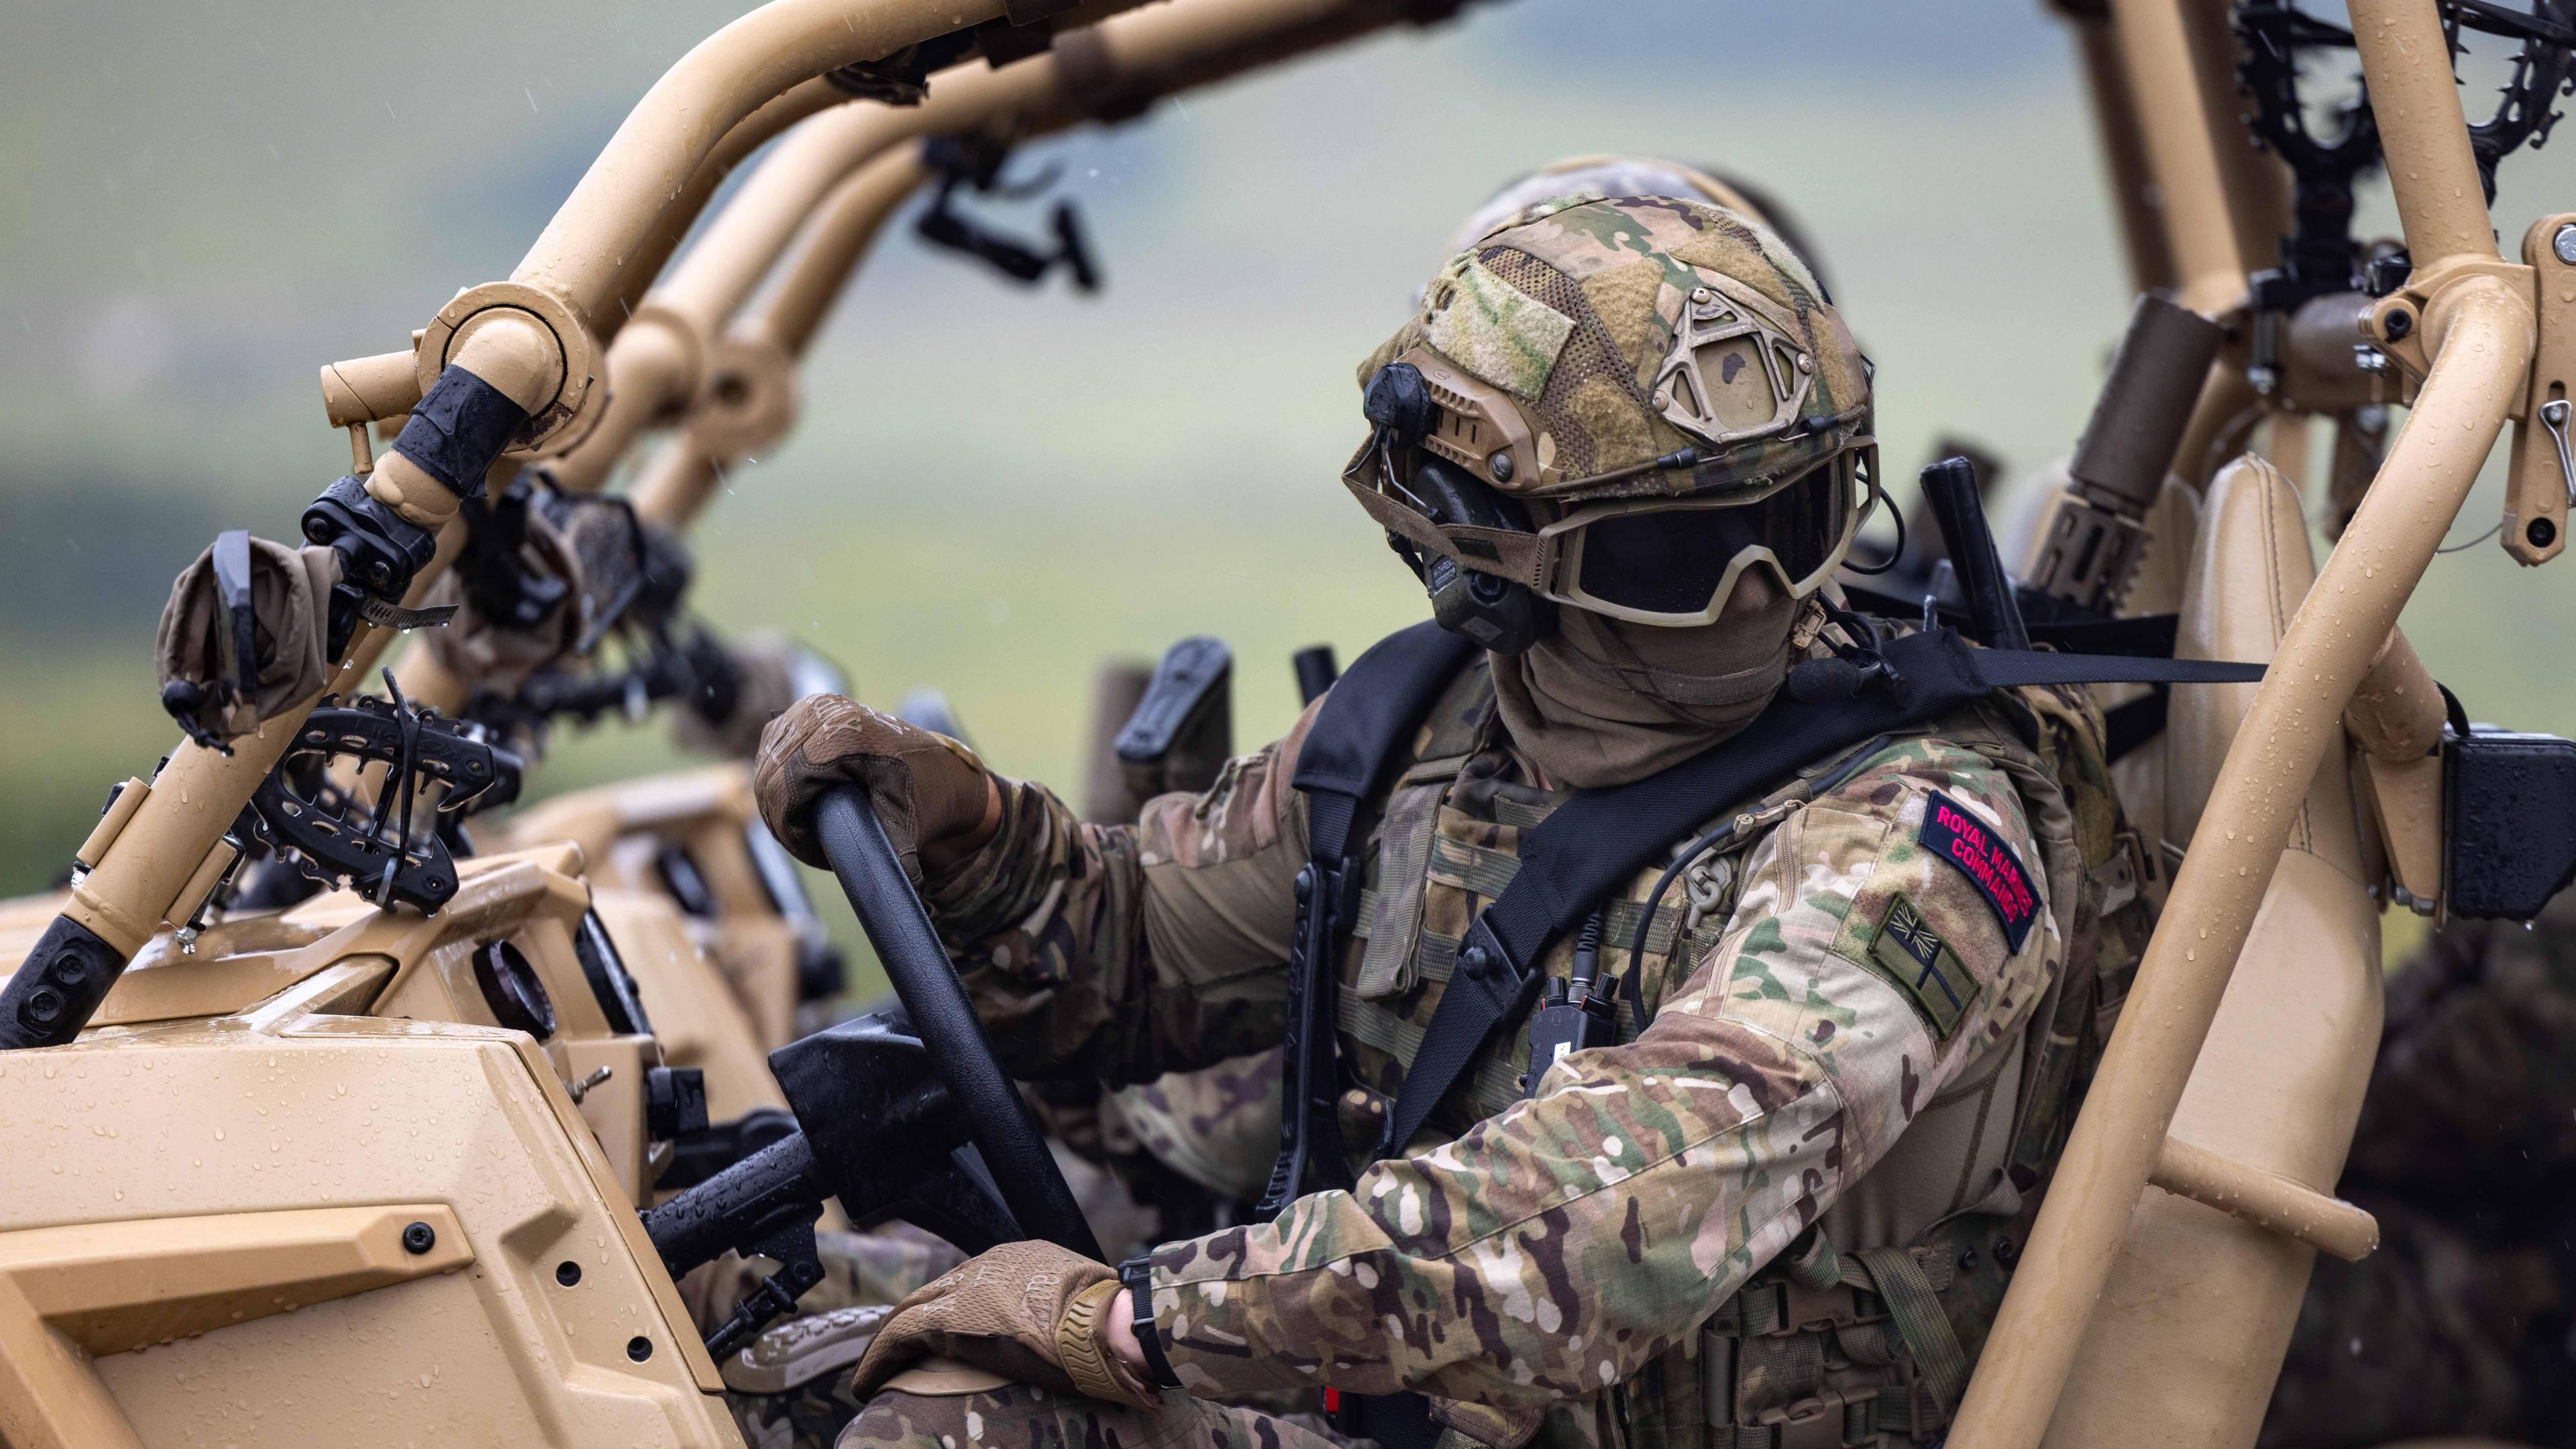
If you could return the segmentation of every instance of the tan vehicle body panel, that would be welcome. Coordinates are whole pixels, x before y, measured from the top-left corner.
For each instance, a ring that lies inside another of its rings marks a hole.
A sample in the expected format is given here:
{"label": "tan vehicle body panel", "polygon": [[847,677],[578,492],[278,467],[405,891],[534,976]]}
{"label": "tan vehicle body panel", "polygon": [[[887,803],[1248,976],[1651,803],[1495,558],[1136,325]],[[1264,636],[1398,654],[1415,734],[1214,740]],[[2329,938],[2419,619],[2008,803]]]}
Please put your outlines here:
{"label": "tan vehicle body panel", "polygon": [[[711,1120],[726,1120],[752,1108],[786,1105],[768,1071],[766,1053],[793,1038],[797,997],[797,938],[760,882],[745,835],[758,816],[746,765],[726,764],[564,794],[519,813],[507,831],[510,842],[566,841],[579,847],[588,861],[600,911],[634,975],[669,1061],[706,1072]],[[659,876],[656,855],[665,844],[683,847],[706,881],[720,912],[713,922],[690,921],[677,910]]]}
{"label": "tan vehicle body panel", "polygon": [[[740,1442],[718,1398],[715,1371],[635,1215],[619,1169],[565,1089],[556,1056],[521,1034],[484,1026],[351,1015],[391,988],[438,996],[452,939],[401,959],[355,952],[247,1011],[222,1017],[95,1028],[74,1045],[0,1059],[0,1133],[51,1169],[0,1174],[0,1341],[18,1392],[0,1392],[0,1439],[14,1445],[475,1442],[577,1445],[722,1445]],[[420,1256],[382,1243],[393,1220],[433,1222],[439,1246]],[[513,941],[542,941],[548,921],[532,912]],[[180,1306],[164,1315],[115,1311],[121,1302]],[[66,1278],[50,1311],[39,1287]]]}

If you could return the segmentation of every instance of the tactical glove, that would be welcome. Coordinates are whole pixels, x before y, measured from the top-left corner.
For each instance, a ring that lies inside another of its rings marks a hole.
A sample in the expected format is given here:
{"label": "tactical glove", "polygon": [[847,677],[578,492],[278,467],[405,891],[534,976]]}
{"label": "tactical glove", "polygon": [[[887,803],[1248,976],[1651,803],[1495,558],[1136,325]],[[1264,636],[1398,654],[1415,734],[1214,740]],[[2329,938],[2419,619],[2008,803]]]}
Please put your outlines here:
{"label": "tactical glove", "polygon": [[835,787],[853,785],[866,789],[889,839],[913,880],[920,881],[919,850],[973,833],[984,821],[992,786],[990,773],[966,746],[837,695],[813,695],[796,702],[763,731],[753,782],[758,806],[771,831],[796,858],[819,867],[828,864],[810,826],[818,798]]}
{"label": "tactical glove", "polygon": [[236,532],[224,535],[178,576],[160,622],[155,661],[165,704],[201,744],[241,736],[321,691],[332,663],[325,655],[330,593],[338,577],[337,559],[328,548],[297,548]]}
{"label": "tactical glove", "polygon": [[1143,1409],[1159,1408],[1160,1394],[1110,1347],[1105,1334],[1113,1314],[1123,1309],[1124,1289],[1111,1268],[1048,1242],[1033,1240],[999,1246],[969,1261],[904,1299],[874,1338],[854,1371],[853,1397],[864,1401],[915,1359],[935,1355],[956,1359],[1036,1386]]}

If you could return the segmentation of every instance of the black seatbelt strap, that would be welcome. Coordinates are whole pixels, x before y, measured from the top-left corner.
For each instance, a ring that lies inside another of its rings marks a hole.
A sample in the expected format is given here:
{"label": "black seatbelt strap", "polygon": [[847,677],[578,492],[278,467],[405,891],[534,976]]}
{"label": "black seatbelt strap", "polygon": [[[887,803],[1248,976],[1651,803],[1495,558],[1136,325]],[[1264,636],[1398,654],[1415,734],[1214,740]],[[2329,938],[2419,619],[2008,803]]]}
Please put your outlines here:
{"label": "black seatbelt strap", "polygon": [[1662,856],[1670,844],[1729,806],[1755,796],[1798,769],[1883,733],[1929,722],[2003,688],[2031,685],[2124,682],[2206,683],[2259,681],[2264,668],[2257,664],[1979,649],[1945,627],[1886,642],[1877,651],[1882,670],[1868,689],[1842,700],[1804,702],[1783,694],[1740,734],[1682,763],[1628,785],[1578,793],[1520,838],[1520,868],[1506,888],[1472,923],[1417,1054],[1409,1065],[1377,1155],[1398,1153],[1464,1076],[1497,1029],[1519,1019],[1536,992],[1541,954],[1617,886]]}
{"label": "black seatbelt strap", "polygon": [[1329,691],[1301,747],[1293,782],[1308,800],[1309,860],[1296,879],[1297,913],[1290,954],[1281,1151],[1256,1213],[1265,1222],[1292,1200],[1317,1190],[1349,1187],[1353,1180],[1336,1110],[1340,1089],[1336,1054],[1339,945],[1354,916],[1365,872],[1368,819],[1387,783],[1385,775],[1439,695],[1476,652],[1475,643],[1427,621],[1382,640],[1358,658]]}

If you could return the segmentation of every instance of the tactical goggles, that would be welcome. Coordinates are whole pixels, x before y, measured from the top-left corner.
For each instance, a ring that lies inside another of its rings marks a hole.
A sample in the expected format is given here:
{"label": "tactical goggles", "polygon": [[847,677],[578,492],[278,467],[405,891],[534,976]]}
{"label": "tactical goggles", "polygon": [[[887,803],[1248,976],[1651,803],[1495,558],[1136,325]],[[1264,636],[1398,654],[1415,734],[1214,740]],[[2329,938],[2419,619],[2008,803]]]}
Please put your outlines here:
{"label": "tactical goggles", "polygon": [[1573,505],[1565,515],[1531,532],[1521,505],[1455,469],[1424,459],[1409,479],[1398,477],[1393,449],[1375,439],[1354,457],[1343,478],[1370,511],[1394,533],[1470,568],[1525,585],[1552,601],[1643,625],[1685,627],[1715,622],[1748,569],[1765,568],[1792,599],[1818,590],[1842,562],[1854,537],[1881,498],[1874,439],[1862,436],[1800,475],[1763,487],[1679,497],[1639,497]]}

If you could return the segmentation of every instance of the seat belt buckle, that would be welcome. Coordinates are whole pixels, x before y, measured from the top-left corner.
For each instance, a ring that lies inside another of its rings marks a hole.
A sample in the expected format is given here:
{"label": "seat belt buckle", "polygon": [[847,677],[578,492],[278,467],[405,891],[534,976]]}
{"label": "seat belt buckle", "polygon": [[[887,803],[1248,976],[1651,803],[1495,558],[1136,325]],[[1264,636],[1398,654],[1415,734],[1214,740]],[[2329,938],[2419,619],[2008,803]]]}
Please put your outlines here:
{"label": "seat belt buckle", "polygon": [[1509,997],[1517,990],[1525,974],[1524,965],[1514,960],[1491,928],[1485,915],[1481,912],[1471,924],[1461,943],[1453,976],[1460,977],[1499,997]]}
{"label": "seat belt buckle", "polygon": [[[1854,1400],[1839,1391],[1828,1389],[1810,1398],[1761,1411],[1757,1423],[1770,1431],[1772,1449],[1839,1449],[1871,1442],[1875,1435],[1874,1393],[1868,1399]],[[1860,1410],[1856,1417],[1847,1411],[1854,1406]]]}

